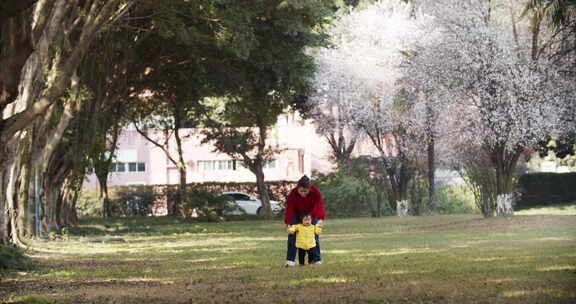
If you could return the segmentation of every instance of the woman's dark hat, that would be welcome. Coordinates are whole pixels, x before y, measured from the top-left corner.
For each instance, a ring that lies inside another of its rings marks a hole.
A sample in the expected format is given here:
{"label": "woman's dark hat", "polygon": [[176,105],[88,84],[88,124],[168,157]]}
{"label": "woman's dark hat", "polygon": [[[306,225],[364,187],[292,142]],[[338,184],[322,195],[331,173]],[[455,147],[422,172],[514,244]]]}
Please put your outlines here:
{"label": "woman's dark hat", "polygon": [[297,186],[298,184],[298,187],[309,188],[311,184],[310,181],[310,179],[305,175],[299,179]]}

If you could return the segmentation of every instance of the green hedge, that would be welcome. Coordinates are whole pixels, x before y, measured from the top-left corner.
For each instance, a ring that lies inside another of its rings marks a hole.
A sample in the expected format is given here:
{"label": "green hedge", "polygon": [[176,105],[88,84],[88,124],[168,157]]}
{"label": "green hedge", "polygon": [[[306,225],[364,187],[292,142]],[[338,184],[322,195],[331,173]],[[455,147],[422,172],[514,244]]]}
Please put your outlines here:
{"label": "green hedge", "polygon": [[517,209],[532,207],[576,202],[576,173],[532,173],[520,176],[518,183],[518,194]]}
{"label": "green hedge", "polygon": [[[242,192],[257,197],[257,185],[253,182],[230,182],[226,183],[218,182],[209,182],[205,183],[188,183],[188,187],[207,191],[226,192]],[[266,181],[267,186],[270,199],[280,202],[284,202],[290,190],[294,188],[298,183],[295,181]],[[179,185],[170,185],[170,187],[176,187]]]}
{"label": "green hedge", "polygon": [[[109,197],[111,201],[113,214],[115,216],[123,216],[146,215],[152,204],[168,200],[171,204],[179,185],[173,184],[171,185],[149,185],[127,186],[119,186],[109,187]],[[207,183],[188,183],[187,188],[191,193],[195,191],[220,192],[243,192],[258,198],[256,182],[231,182],[227,183],[215,182],[209,182]],[[101,204],[98,199],[99,193],[97,189],[84,189],[77,204],[79,216],[84,217],[94,217],[101,216]],[[297,182],[293,181],[266,181],[270,198],[283,204],[290,190],[296,186]]]}

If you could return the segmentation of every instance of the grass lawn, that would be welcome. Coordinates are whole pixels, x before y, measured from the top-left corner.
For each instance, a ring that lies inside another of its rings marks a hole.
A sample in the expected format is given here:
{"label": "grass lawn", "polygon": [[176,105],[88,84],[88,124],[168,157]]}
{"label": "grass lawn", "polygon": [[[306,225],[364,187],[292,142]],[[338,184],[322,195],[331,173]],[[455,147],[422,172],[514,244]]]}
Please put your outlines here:
{"label": "grass lawn", "polygon": [[[87,221],[71,232],[68,241],[36,241],[29,254],[39,262],[34,271],[2,274],[0,285],[0,302],[14,303],[26,300],[30,303],[576,303],[576,217],[572,215],[519,215],[509,218],[484,219],[477,215],[450,215],[452,216],[366,218],[327,220],[322,237],[323,265],[284,268],[286,233],[280,221],[242,221],[219,223],[198,223],[169,218],[147,218],[110,221]],[[92,243],[84,240],[101,236],[122,237],[126,242]]]}

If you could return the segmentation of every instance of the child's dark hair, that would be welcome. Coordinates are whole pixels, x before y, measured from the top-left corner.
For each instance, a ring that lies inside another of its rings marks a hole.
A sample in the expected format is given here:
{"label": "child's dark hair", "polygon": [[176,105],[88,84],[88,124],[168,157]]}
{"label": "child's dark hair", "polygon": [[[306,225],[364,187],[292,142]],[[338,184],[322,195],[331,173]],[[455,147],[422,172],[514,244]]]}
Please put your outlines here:
{"label": "child's dark hair", "polygon": [[312,217],[312,214],[308,213],[306,213],[302,215],[301,219],[303,219],[309,216]]}

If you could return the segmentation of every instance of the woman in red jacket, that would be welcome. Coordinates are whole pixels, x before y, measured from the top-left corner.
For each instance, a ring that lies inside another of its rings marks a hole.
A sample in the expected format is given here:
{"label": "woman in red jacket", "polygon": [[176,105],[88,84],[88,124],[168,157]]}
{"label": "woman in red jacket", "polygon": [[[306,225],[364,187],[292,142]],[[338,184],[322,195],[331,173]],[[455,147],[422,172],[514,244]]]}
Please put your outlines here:
{"label": "woman in red jacket", "polygon": [[[301,223],[301,219],[304,214],[311,214],[313,218],[312,223],[314,225],[322,226],[325,215],[323,198],[320,192],[315,186],[311,185],[310,180],[307,176],[303,176],[298,182],[297,187],[291,190],[287,198],[284,222],[289,226]],[[287,251],[286,262],[285,267],[294,266],[297,250],[295,245],[296,239],[296,234],[288,234]],[[316,235],[316,248],[313,253],[312,264],[322,264],[320,252],[320,243],[319,236]]]}

